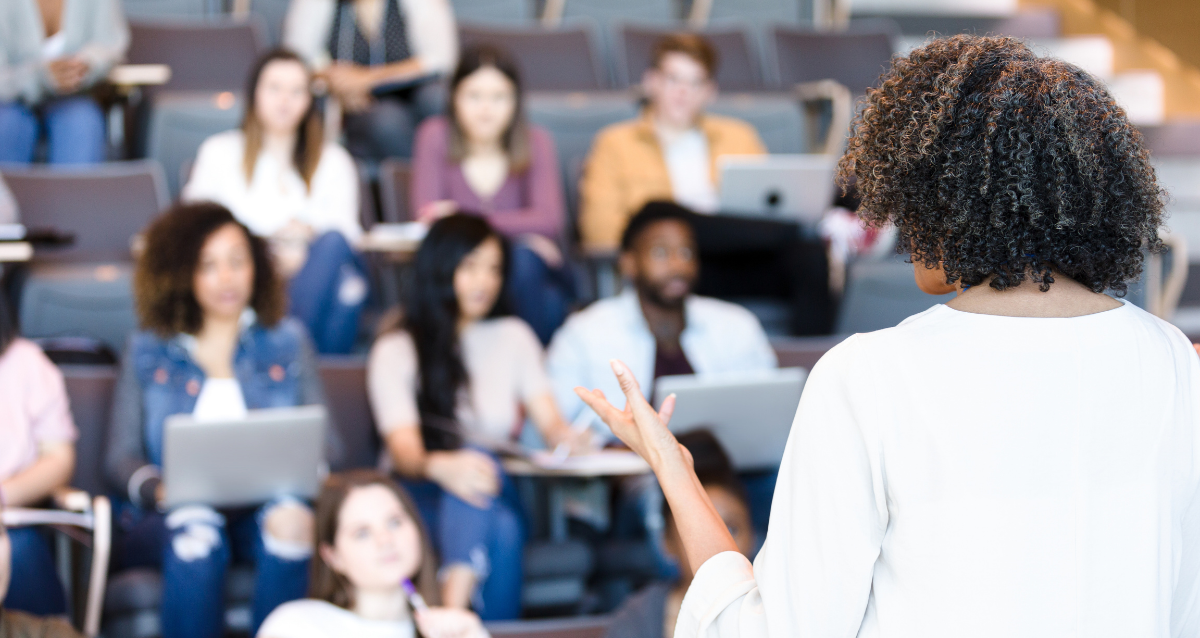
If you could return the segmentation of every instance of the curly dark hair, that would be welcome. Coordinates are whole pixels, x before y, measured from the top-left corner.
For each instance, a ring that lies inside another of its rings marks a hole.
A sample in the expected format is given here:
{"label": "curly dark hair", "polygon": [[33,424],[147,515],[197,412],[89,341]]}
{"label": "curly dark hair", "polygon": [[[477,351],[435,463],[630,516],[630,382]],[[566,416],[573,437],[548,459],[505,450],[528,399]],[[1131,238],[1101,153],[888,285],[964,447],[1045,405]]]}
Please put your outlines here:
{"label": "curly dark hair", "polygon": [[153,221],[144,232],[145,248],[138,260],[134,280],[134,290],[137,309],[142,327],[167,337],[180,333],[195,334],[202,326],[202,312],[194,296],[193,282],[203,245],[214,232],[230,224],[235,225],[244,232],[249,242],[254,264],[254,289],[250,304],[257,314],[257,321],[266,326],[275,326],[283,316],[286,308],[286,299],[265,240],[252,234],[229,210],[219,204],[205,203],[178,204]]}
{"label": "curly dark hair", "polygon": [[1124,295],[1128,281],[1141,274],[1144,248],[1162,250],[1157,231],[1162,222],[1163,198],[1140,135],[1098,80],[1071,64],[1036,56],[1027,46],[1012,38],[961,35],[937,40],[893,61],[877,89],[869,90],[864,108],[856,118],[838,176],[843,185],[856,178],[862,201],[859,213],[872,226],[893,222],[899,233],[898,251],[911,251],[912,261],[944,269],[947,282],[973,286],[989,281],[996,291],[1018,286],[1028,277],[1046,292],[1059,272],[1098,293],[1109,289]]}

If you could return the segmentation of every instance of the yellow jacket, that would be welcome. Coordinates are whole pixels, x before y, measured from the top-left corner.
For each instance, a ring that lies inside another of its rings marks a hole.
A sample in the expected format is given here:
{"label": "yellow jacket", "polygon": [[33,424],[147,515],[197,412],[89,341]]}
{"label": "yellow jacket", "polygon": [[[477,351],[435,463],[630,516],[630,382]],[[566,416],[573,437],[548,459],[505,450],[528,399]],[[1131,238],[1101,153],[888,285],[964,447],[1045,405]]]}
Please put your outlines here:
{"label": "yellow jacket", "polygon": [[[586,163],[581,184],[579,226],[583,247],[591,249],[612,249],[619,246],[621,236],[630,217],[649,201],[673,199],[673,193],[669,174],[658,138],[648,114],[644,113],[640,118],[606,127],[597,135]],[[707,139],[712,181],[717,184],[717,158],[723,155],[740,154],[765,154],[766,150],[753,126],[741,120],[705,114],[699,125]]]}

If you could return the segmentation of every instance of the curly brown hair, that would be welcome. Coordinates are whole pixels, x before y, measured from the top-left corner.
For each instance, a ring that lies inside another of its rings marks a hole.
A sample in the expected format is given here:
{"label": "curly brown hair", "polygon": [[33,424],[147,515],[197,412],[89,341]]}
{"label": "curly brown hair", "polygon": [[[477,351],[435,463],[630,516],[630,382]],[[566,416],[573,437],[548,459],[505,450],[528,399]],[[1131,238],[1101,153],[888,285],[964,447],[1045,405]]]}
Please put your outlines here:
{"label": "curly brown hair", "polygon": [[134,280],[136,306],[142,327],[156,332],[165,337],[180,333],[193,334],[200,330],[203,320],[202,312],[194,296],[193,281],[203,246],[214,232],[230,224],[235,225],[245,233],[250,246],[254,264],[254,289],[250,304],[257,314],[257,321],[266,326],[275,326],[283,316],[286,308],[286,300],[265,240],[252,234],[229,210],[219,204],[205,203],[178,204],[153,221],[144,232],[145,248],[138,260]]}
{"label": "curly brown hair", "polygon": [[899,231],[898,251],[911,250],[912,261],[944,269],[947,282],[973,286],[989,281],[996,291],[1018,286],[1028,277],[1046,292],[1059,272],[1098,293],[1109,289],[1124,295],[1128,281],[1141,274],[1144,247],[1157,252],[1164,199],[1140,134],[1098,80],[1071,64],[1036,56],[1027,46],[1012,38],[963,35],[936,40],[892,62],[879,87],[868,92],[865,106],[856,119],[838,174],[843,185],[856,178],[862,200],[860,215],[873,226],[892,222]]}

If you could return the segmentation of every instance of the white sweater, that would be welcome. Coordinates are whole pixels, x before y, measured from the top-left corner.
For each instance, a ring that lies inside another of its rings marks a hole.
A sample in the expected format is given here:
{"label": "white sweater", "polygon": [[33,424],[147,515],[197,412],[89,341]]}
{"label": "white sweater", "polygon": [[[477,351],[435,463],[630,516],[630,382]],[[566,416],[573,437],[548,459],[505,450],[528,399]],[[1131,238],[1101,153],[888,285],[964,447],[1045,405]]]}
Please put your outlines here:
{"label": "white sweater", "polygon": [[1111,311],[1069,319],[1017,318],[969,314],[938,305],[892,329],[854,336],[825,355],[809,377],[784,456],[765,545],[753,564],[729,551],[702,564],[685,599],[675,637],[1044,638],[1192,638],[1200,635],[1200,359],[1179,330],[1129,304]]}
{"label": "white sweater", "polygon": [[309,190],[293,164],[284,165],[266,152],[260,152],[251,183],[247,183],[243,169],[244,137],[240,130],[232,130],[209,137],[201,146],[189,180],[182,190],[181,198],[186,201],[213,201],[229,208],[238,219],[258,235],[270,236],[294,219],[308,224],[319,233],[334,230],[341,232],[352,243],[362,235],[359,212],[358,176],[353,160],[341,146],[331,143],[325,144]]}

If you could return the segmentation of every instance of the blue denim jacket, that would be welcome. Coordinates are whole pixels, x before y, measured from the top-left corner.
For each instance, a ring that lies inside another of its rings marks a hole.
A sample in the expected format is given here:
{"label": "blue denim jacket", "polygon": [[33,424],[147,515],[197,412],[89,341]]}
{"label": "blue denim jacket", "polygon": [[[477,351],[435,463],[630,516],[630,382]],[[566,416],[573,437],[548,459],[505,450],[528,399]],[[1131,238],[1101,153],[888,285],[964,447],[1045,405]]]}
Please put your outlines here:
{"label": "blue denim jacket", "polygon": [[[150,331],[140,331],[131,336],[122,364],[121,376],[116,390],[110,427],[107,466],[110,480],[122,493],[129,492],[130,500],[139,504],[141,488],[149,478],[157,478],[162,459],[164,422],[169,415],[192,413],[206,375],[192,358],[188,344],[190,336],[181,334],[168,339]],[[287,318],[271,329],[252,322],[244,328],[235,352],[233,368],[248,409],[324,404],[325,400],[312,347],[304,328],[294,319]],[[335,428],[330,427],[326,453],[330,465],[336,465],[341,453]]]}

